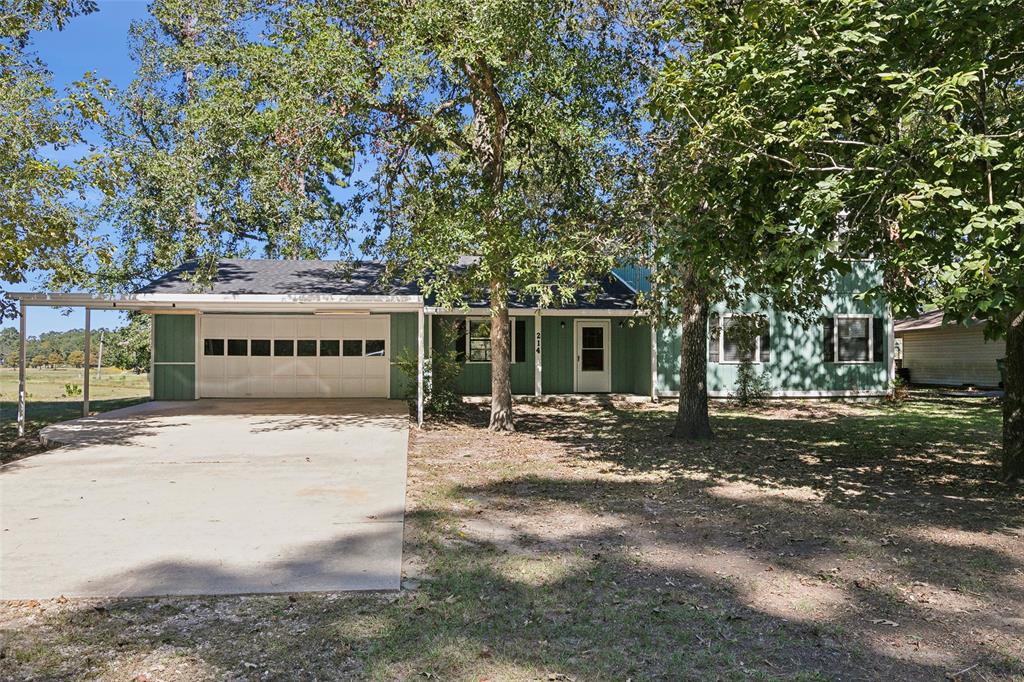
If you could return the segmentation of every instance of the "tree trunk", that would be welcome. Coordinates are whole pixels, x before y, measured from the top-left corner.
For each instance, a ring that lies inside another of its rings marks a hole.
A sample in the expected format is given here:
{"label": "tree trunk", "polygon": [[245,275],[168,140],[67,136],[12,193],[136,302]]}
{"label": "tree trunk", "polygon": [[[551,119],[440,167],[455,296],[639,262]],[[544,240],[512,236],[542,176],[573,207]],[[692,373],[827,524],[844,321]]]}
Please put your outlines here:
{"label": "tree trunk", "polygon": [[682,320],[679,397],[676,421],[671,436],[678,439],[707,440],[713,437],[708,413],[707,366],[707,336],[708,304],[706,293],[692,278],[686,278],[682,304]]}
{"label": "tree trunk", "polygon": [[1006,337],[1006,351],[1003,408],[1003,442],[1002,471],[1005,481],[1024,480],[1024,308],[1011,314]]}
{"label": "tree trunk", "polygon": [[514,431],[510,377],[510,331],[507,290],[504,282],[495,281],[491,282],[491,328],[490,332],[491,346],[491,410],[489,427],[490,431]]}

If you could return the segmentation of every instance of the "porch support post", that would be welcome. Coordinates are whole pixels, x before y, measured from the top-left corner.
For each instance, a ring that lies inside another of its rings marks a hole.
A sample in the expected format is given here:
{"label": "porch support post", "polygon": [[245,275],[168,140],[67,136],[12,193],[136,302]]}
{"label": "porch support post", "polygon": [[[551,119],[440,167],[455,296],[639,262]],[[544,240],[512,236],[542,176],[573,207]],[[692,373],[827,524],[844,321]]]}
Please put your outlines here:
{"label": "porch support post", "polygon": [[896,378],[895,357],[895,320],[893,319],[891,306],[887,304],[886,309],[888,328],[887,349],[886,347],[887,357],[887,369],[888,379],[886,389],[886,394],[890,395],[894,389],[893,384]]}
{"label": "porch support post", "polygon": [[417,425],[422,426],[423,422],[424,400],[424,311],[422,306],[418,309],[417,316]]}
{"label": "porch support post", "polygon": [[84,353],[83,397],[82,412],[83,410],[83,417],[87,417],[89,413],[90,370],[91,348],[91,308],[85,307]]}
{"label": "porch support post", "polygon": [[536,310],[534,316],[535,336],[534,343],[534,395],[539,398],[543,394],[542,387],[542,321],[541,310]]}
{"label": "porch support post", "polygon": [[19,384],[17,421],[19,437],[24,437],[26,429],[26,340],[27,336],[26,317],[26,313],[27,307],[24,301],[20,301],[19,342]]}
{"label": "porch support post", "polygon": [[650,358],[651,374],[650,378],[651,382],[650,395],[652,402],[657,402],[658,398],[657,391],[657,380],[658,376],[657,357],[657,329],[654,316],[650,317]]}

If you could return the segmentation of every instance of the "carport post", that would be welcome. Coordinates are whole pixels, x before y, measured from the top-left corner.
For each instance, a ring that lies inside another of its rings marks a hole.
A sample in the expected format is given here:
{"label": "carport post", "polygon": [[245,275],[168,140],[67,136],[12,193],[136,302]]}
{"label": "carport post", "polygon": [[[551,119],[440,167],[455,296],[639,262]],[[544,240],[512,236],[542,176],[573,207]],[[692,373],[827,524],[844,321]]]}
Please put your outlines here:
{"label": "carport post", "polygon": [[422,427],[423,421],[424,395],[424,309],[420,307],[417,313],[417,425]]}
{"label": "carport post", "polygon": [[83,398],[83,417],[89,416],[89,394],[91,345],[91,313],[90,308],[86,307],[85,312],[84,347],[84,357]]}
{"label": "carport post", "polygon": [[20,301],[20,318],[19,327],[20,331],[19,342],[19,378],[18,409],[17,420],[19,437],[24,437],[26,428],[26,313],[27,306],[24,301]]}
{"label": "carport post", "polygon": [[651,379],[651,386],[650,397],[653,402],[657,402],[658,398],[657,393],[657,378],[658,374],[657,359],[657,330],[654,316],[650,317],[650,332],[651,336],[650,353]]}

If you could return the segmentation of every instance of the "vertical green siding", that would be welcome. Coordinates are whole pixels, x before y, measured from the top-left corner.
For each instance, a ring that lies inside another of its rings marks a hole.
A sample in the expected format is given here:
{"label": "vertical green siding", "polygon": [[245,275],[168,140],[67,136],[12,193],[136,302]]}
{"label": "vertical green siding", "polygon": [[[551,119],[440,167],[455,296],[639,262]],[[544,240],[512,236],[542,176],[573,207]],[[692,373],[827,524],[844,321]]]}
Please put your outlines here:
{"label": "vertical green siding", "polygon": [[164,315],[156,314],[154,318],[154,361],[158,363],[163,362],[195,362],[195,317],[191,315]]}
{"label": "vertical green siding", "polygon": [[650,395],[650,325],[626,318],[611,318],[611,342],[612,364],[611,391],[615,393],[630,393]]}
{"label": "vertical green siding", "polygon": [[417,313],[411,312],[407,313],[391,313],[390,318],[391,346],[390,357],[390,399],[404,399],[410,390],[415,387],[415,380],[405,376],[395,363],[403,352],[409,353],[412,357],[416,357],[417,351],[418,326]]}
{"label": "vertical green siding", "polygon": [[572,393],[574,386],[574,319],[570,317],[543,316],[542,321],[542,391],[546,394]]}
{"label": "vertical green siding", "polygon": [[[511,389],[514,394],[532,394],[534,390],[534,320],[532,316],[526,317],[514,316],[514,320],[526,320],[526,362],[512,363],[510,370]],[[489,395],[491,388],[491,363],[467,363],[462,363],[462,370],[458,380],[457,390],[464,395]],[[441,351],[440,330],[442,324],[458,321],[463,322],[467,316],[435,315],[432,319],[432,343],[435,350]]]}
{"label": "vertical green siding", "polygon": [[[864,301],[857,295],[877,281],[877,272],[869,262],[858,261],[849,275],[837,279],[836,290],[822,302],[821,317],[845,314],[869,314],[883,319],[882,361],[859,364],[824,362],[823,331],[821,322],[801,323],[752,301],[742,308],[743,312],[766,312],[771,324],[771,357],[769,362],[754,366],[768,370],[770,391],[779,394],[821,394],[827,392],[858,392],[883,393],[888,387],[889,335],[893,323],[883,300]],[[660,329],[658,335],[658,389],[660,393],[678,393],[679,331],[677,327],[672,329]],[[728,395],[734,391],[738,368],[736,364],[708,363],[708,390],[713,395]],[[720,304],[712,308],[713,314],[728,311]]]}
{"label": "vertical green siding", "polygon": [[154,364],[154,400],[193,400],[195,396],[195,366],[190,364]]}
{"label": "vertical green siding", "polygon": [[196,373],[195,360],[196,318],[190,315],[158,315],[153,318],[154,347],[153,390],[155,400],[191,400],[195,398]]}

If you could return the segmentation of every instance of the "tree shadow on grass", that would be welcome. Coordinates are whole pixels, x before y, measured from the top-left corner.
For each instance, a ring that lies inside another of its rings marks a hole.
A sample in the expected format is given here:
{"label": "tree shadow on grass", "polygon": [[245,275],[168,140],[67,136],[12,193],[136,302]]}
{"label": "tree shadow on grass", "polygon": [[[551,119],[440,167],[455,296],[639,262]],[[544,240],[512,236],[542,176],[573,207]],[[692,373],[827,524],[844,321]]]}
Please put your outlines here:
{"label": "tree shadow on grass", "polygon": [[960,409],[914,405],[896,410],[874,407],[832,405],[800,406],[783,410],[770,406],[758,411],[742,411],[718,405],[711,416],[716,439],[706,442],[683,442],[668,438],[673,414],[665,411],[608,409],[577,414],[555,411],[538,411],[519,415],[518,428],[555,443],[583,459],[605,464],[607,470],[633,474],[656,474],[672,478],[707,476],[726,481],[743,482],[769,489],[807,488],[823,502],[844,509],[890,513],[907,521],[982,532],[1007,522],[1021,522],[1023,492],[998,483],[999,415],[993,407],[968,403]]}

